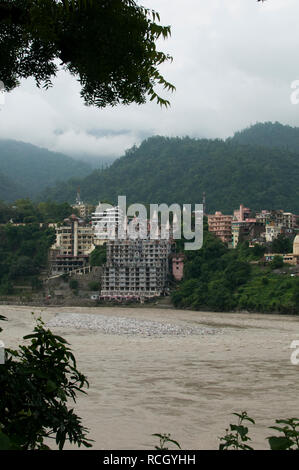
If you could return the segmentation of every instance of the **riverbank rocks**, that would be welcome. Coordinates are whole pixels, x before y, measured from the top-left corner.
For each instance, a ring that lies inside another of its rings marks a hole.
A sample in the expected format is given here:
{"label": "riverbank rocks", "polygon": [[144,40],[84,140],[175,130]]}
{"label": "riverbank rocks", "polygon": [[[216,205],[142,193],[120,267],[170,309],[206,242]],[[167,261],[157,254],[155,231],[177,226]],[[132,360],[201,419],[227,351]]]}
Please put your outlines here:
{"label": "riverbank rocks", "polygon": [[189,326],[166,322],[152,321],[125,317],[107,316],[95,314],[61,313],[47,323],[47,327],[52,328],[59,327],[57,328],[75,329],[96,330],[104,334],[117,335],[123,335],[160,336],[181,336],[215,334],[221,332],[221,330],[202,326]]}

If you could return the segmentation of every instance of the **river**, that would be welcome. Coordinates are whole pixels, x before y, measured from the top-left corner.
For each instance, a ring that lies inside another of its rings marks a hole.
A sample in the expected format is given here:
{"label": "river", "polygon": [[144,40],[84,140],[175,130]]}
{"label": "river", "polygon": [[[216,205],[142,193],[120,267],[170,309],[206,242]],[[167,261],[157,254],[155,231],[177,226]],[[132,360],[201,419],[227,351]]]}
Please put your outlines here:
{"label": "river", "polygon": [[78,363],[78,369],[86,375],[90,383],[89,394],[80,396],[75,407],[85,426],[89,428],[95,449],[152,449],[157,442],[151,435],[155,433],[171,433],[172,437],[180,442],[183,449],[218,449],[219,437],[223,435],[229,423],[236,422],[231,413],[246,410],[256,421],[256,426],[249,425],[253,448],[266,449],[268,444],[265,438],[274,433],[266,427],[273,425],[276,418],[299,417],[299,365],[292,365],[290,359],[292,351],[289,346],[293,340],[299,340],[299,317],[241,313],[222,313],[186,311],[173,309],[108,307],[104,308],[56,307],[43,308],[1,305],[0,313],[8,318],[8,322],[1,324],[4,329],[0,336],[7,347],[15,347],[22,341],[22,337],[32,331],[35,321],[31,313],[33,311],[47,322],[52,321],[58,314],[80,313],[117,319],[171,324],[184,329],[200,327],[213,330],[213,334],[162,335],[120,334],[104,333],[100,330],[77,328],[67,326],[53,327],[53,331],[65,337],[70,344]]}

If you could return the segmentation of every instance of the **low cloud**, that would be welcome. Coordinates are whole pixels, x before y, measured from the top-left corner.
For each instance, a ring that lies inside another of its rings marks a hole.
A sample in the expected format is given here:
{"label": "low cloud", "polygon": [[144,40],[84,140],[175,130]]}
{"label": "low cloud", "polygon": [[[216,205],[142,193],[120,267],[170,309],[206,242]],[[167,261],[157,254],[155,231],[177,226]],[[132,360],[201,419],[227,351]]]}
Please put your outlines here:
{"label": "low cloud", "polygon": [[262,4],[252,0],[189,0],[183,3],[179,0],[145,0],[143,4],[160,12],[162,24],[172,24],[172,38],[159,43],[160,48],[174,56],[174,63],[161,66],[161,71],[169,81],[175,84],[177,91],[172,95],[165,95],[173,103],[170,109],[162,109],[154,103],[143,105],[119,106],[115,108],[99,109],[85,106],[80,96],[80,85],[75,79],[64,72],[60,72],[54,82],[53,88],[47,91],[37,89],[32,79],[23,81],[20,87],[6,96],[6,101],[0,112],[0,138],[10,138],[32,143],[79,158],[86,157],[98,160],[103,157],[114,158],[123,154],[126,150],[151,135],[210,137],[224,138],[245,127],[258,121],[278,121],[299,127],[299,107],[290,104],[291,82],[299,78],[299,54],[297,48],[298,37],[297,20],[299,13],[299,0],[270,0]]}

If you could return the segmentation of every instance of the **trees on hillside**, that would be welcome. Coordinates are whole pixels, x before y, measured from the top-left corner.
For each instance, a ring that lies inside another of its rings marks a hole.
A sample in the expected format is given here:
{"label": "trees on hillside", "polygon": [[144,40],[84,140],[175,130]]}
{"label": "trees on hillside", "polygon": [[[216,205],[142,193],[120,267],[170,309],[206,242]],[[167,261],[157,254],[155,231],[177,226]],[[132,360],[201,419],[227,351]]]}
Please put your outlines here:
{"label": "trees on hillside", "polygon": [[298,279],[283,275],[276,274],[274,270],[283,266],[283,258],[277,255],[267,268],[250,264],[251,261],[260,259],[263,255],[264,247],[257,248],[249,248],[247,242],[242,243],[234,250],[230,250],[218,239],[210,233],[205,232],[203,247],[199,250],[185,252],[184,278],[171,295],[175,306],[182,308],[191,308],[195,310],[208,309],[215,311],[245,310],[262,312],[299,313],[298,300]]}
{"label": "trees on hillside", "polygon": [[256,210],[283,208],[296,213],[299,209],[299,188],[297,183],[299,175],[299,161],[297,155],[284,149],[265,149],[252,145],[242,145],[234,141],[224,142],[220,140],[181,138],[172,138],[156,136],[143,141],[138,148],[133,148],[123,157],[118,159],[106,170],[96,170],[87,177],[78,181],[61,182],[52,188],[48,188],[40,197],[44,199],[48,198],[58,201],[72,201],[79,184],[87,202],[96,203],[100,200],[107,199],[115,205],[119,194],[126,194],[128,203],[157,203],[162,201],[166,203],[201,203],[204,190],[207,197],[207,209],[209,213],[220,210],[224,213],[230,213],[239,206],[240,201]]}
{"label": "trees on hillside", "polygon": [[54,229],[45,227],[40,228],[38,224],[31,224],[24,226],[19,226],[7,225],[0,228],[0,294],[8,294],[11,289],[11,282],[21,278],[26,278],[37,275],[41,270],[47,266],[48,256],[48,250],[55,241],[55,233]]}
{"label": "trees on hillside", "polygon": [[154,87],[159,84],[166,89],[173,90],[174,86],[165,80],[158,70],[159,65],[173,58],[157,49],[156,42],[160,37],[167,38],[170,34],[170,26],[160,26],[159,14],[139,5],[133,0],[3,0],[0,4],[0,76],[7,91],[17,87],[21,78],[34,77],[38,86],[49,87],[60,66],[77,78],[82,86],[81,94],[86,104],[101,107],[109,105],[136,103],[141,104],[145,102],[147,97],[167,106],[169,102],[158,95]]}

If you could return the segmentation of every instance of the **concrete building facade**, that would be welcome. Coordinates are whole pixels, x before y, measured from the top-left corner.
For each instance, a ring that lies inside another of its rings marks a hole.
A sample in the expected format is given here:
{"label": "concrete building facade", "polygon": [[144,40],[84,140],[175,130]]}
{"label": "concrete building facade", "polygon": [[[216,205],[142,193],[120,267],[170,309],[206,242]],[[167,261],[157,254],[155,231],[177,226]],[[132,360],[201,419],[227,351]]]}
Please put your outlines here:
{"label": "concrete building facade", "polygon": [[172,259],[172,272],[173,276],[176,281],[180,281],[183,279],[184,271],[184,255],[183,253],[179,253],[177,254],[173,254]]}
{"label": "concrete building facade", "polygon": [[169,256],[171,252],[172,241],[166,240],[155,240],[145,239],[143,240],[111,240],[107,241],[107,262],[103,268],[102,284],[101,291],[101,297],[106,298],[132,298],[143,299],[168,294]]}
{"label": "concrete building facade", "polygon": [[73,214],[64,221],[64,225],[56,226],[56,242],[51,248],[49,254],[49,258],[51,273],[54,274],[69,272],[76,269],[82,268],[87,265],[88,261],[89,255],[94,249],[93,236],[93,231],[91,226],[84,225],[80,219]]}
{"label": "concrete building facade", "polygon": [[225,244],[231,245],[232,241],[232,221],[233,217],[230,215],[225,215],[218,211],[212,215],[208,215],[208,223],[209,231],[222,240]]}

